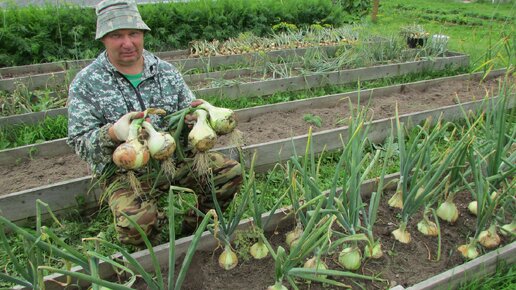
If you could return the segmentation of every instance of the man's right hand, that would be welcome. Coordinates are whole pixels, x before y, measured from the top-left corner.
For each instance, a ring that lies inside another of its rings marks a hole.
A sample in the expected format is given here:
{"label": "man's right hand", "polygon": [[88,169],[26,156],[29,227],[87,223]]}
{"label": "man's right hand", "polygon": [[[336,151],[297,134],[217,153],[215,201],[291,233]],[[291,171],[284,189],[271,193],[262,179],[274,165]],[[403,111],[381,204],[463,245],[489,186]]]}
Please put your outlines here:
{"label": "man's right hand", "polygon": [[126,141],[127,138],[129,133],[129,127],[132,120],[135,119],[143,118],[144,116],[144,112],[129,112],[123,116],[109,128],[108,133],[111,139],[115,142],[122,142]]}

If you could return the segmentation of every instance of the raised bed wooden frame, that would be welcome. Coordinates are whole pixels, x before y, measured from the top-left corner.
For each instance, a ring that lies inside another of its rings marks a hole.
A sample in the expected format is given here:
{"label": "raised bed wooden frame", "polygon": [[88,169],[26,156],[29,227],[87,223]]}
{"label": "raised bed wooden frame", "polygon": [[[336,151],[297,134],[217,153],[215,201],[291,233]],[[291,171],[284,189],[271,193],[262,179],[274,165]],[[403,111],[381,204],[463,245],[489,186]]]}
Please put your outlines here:
{"label": "raised bed wooden frame", "polygon": [[[197,97],[216,96],[224,98],[236,99],[242,97],[256,97],[269,95],[278,92],[304,90],[329,85],[342,85],[360,80],[363,81],[389,77],[399,76],[411,73],[416,73],[424,71],[433,71],[442,70],[446,68],[457,68],[469,66],[469,56],[460,54],[450,53],[445,57],[439,57],[432,60],[424,60],[394,64],[383,65],[324,73],[319,73],[311,75],[269,80],[239,84],[225,87],[200,89],[194,92]],[[33,124],[41,121],[48,117],[53,117],[61,115],[67,115],[67,108],[61,108],[46,111],[15,115],[0,118],[0,127],[18,124]]]}
{"label": "raised bed wooden frame", "polygon": [[[34,205],[36,200],[40,199],[51,204],[54,212],[61,213],[78,206],[77,200],[81,200],[81,208],[96,207],[100,191],[96,188],[91,189],[90,194],[86,194],[90,188],[92,181],[91,175],[80,178],[0,196],[0,210],[4,216],[14,222],[21,224],[31,221],[35,215]],[[313,107],[345,97],[355,98],[359,95],[373,97],[384,94],[398,92],[406,88],[427,87],[445,81],[457,79],[479,78],[480,74],[474,75],[464,75],[406,84],[320,97],[312,99],[289,102],[279,104],[263,106],[237,111],[239,118],[246,118],[269,111],[280,111],[309,106]],[[243,147],[244,155],[248,157],[256,151],[257,159],[255,163],[255,170],[260,171],[268,169],[274,164],[288,159],[293,153],[293,145],[297,152],[302,152],[307,140],[307,135],[284,139]],[[482,104],[481,100],[458,105],[448,106],[436,109],[402,115],[400,119],[409,126],[417,124],[431,115],[435,121],[441,114],[443,118],[450,121],[462,118],[461,107],[466,110],[480,108]],[[340,136],[347,137],[347,126],[315,133],[312,137],[314,152],[319,153],[324,149],[333,150],[341,147]],[[382,142],[390,132],[391,125],[393,118],[372,121],[369,137],[372,142]],[[40,153],[49,156],[58,152],[62,153],[71,151],[62,140],[53,141],[31,147],[39,149]],[[17,155],[21,156],[34,149],[28,147],[3,151],[0,155],[2,162]],[[231,148],[221,148],[217,150],[229,155],[233,154]],[[492,72],[489,77],[493,77],[503,74],[503,70]],[[516,101],[512,100],[508,106],[516,106]],[[239,156],[231,156],[237,160]]]}

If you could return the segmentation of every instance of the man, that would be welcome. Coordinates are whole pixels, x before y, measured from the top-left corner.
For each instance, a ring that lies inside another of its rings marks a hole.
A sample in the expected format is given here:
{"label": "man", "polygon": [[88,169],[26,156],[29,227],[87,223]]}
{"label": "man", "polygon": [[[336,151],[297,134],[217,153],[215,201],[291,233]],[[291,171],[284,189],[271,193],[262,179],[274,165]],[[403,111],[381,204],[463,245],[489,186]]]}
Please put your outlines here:
{"label": "man", "polygon": [[[97,175],[109,174],[109,168],[113,168],[112,153],[121,142],[125,141],[128,135],[128,126],[132,119],[142,118],[144,110],[148,108],[162,108],[169,114],[188,107],[200,104],[203,100],[195,100],[194,96],[175,67],[152,54],[144,49],[144,32],[151,30],[142,20],[134,0],[103,0],[96,6],[97,22],[96,38],[104,44],[105,50],[88,66],[78,73],[69,88],[68,111],[69,122],[68,129],[68,143],[82,159],[86,160]],[[119,170],[110,176],[104,190],[116,181],[118,187],[109,197],[109,206],[114,216],[116,230],[122,243],[139,245],[143,240],[137,231],[121,213],[123,212],[134,219],[144,230],[146,234],[152,236],[159,232],[159,225],[164,216],[158,209],[157,200],[158,196],[145,194],[137,195],[127,181],[123,178],[124,172]],[[240,164],[217,153],[210,153],[214,184],[219,202],[225,208],[240,187],[242,180]],[[211,198],[211,185],[199,180],[196,175],[190,172],[190,160],[188,159],[177,165],[177,172],[172,182],[177,185],[193,189],[197,193],[200,210],[206,211],[213,206]],[[161,116],[152,115],[150,121],[156,129],[167,130],[166,123]],[[196,220],[191,217],[186,217],[186,231],[194,230]],[[152,184],[142,183],[143,190],[147,192]]]}

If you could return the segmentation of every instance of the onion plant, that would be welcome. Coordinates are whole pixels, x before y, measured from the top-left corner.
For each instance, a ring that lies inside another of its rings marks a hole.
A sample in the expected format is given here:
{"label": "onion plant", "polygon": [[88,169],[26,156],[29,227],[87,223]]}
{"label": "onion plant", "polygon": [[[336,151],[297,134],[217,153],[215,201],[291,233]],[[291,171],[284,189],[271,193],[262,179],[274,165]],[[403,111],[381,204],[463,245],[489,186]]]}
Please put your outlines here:
{"label": "onion plant", "polygon": [[418,126],[418,131],[409,143],[405,141],[404,127],[400,120],[396,107],[396,119],[397,135],[400,158],[400,190],[402,201],[401,221],[398,229],[392,232],[395,239],[403,243],[409,243],[411,239],[410,233],[407,230],[407,225],[411,216],[415,213],[437,194],[441,191],[449,177],[448,168],[466,147],[470,143],[469,134],[464,134],[463,137],[444,152],[434,157],[432,155],[436,141],[439,140],[452,125],[451,123],[442,124],[439,119],[435,127],[431,129],[431,120],[427,119],[423,126]]}
{"label": "onion plant", "polygon": [[[211,186],[211,193],[216,213],[214,222],[207,227],[214,237],[219,243],[219,247],[223,246],[223,251],[218,259],[219,265],[222,268],[226,270],[230,270],[234,268],[238,265],[238,258],[231,245],[232,238],[241,220],[244,213],[246,212],[254,186],[255,179],[254,166],[256,155],[253,155],[250,165],[249,173],[247,173],[243,164],[242,165],[242,171],[243,183],[241,189],[233,199],[238,201],[233,203],[229,210],[227,210],[225,214],[222,210],[217,198],[216,190],[213,186],[213,182],[210,182]],[[200,216],[205,216],[205,214],[196,208],[192,209]],[[240,160],[243,160],[242,155]]]}
{"label": "onion plant", "polygon": [[[152,274],[145,270],[142,264],[135,259],[125,248],[107,241],[100,236],[93,238],[83,238],[84,250],[78,250],[68,244],[60,238],[50,229],[41,225],[41,206],[44,206],[53,218],[58,223],[49,207],[41,201],[37,201],[37,225],[36,232],[30,232],[21,228],[0,216],[0,241],[11,260],[19,276],[7,275],[0,272],[0,279],[18,285],[40,289],[45,289],[44,273],[55,272],[68,276],[65,282],[59,282],[63,287],[70,286],[72,282],[72,277],[79,280],[92,283],[92,289],[100,289],[105,286],[109,289],[130,289],[137,276],[142,277],[149,289],[180,289],[190,263],[201,236],[211,218],[215,217],[215,212],[211,211],[207,213],[193,236],[192,241],[188,249],[177,278],[175,275],[175,237],[174,220],[175,214],[173,190],[189,190],[183,188],[171,187],[168,198],[169,234],[170,243],[169,248],[169,269],[167,287],[161,274],[160,265],[149,240],[142,228],[129,216],[125,216],[141,235],[149,253],[153,267]],[[4,226],[24,238],[25,252],[28,258],[27,265],[23,265],[16,257],[13,252],[13,248],[8,244],[4,231]],[[129,276],[122,284],[107,280],[100,275],[101,268],[100,261],[113,267],[116,271],[125,273]],[[65,265],[64,270],[44,262],[44,255],[48,256],[48,261],[52,262],[57,258],[61,259]],[[111,252],[118,251],[119,255],[107,256],[100,253],[100,245],[105,246]],[[72,265],[80,266],[83,270],[82,272],[72,271]],[[92,242],[95,247],[89,250],[87,244]],[[124,257],[123,261],[117,257]]]}
{"label": "onion plant", "polygon": [[472,185],[470,184],[464,175],[461,175],[469,191],[473,193],[477,202],[476,215],[476,227],[474,235],[469,239],[469,243],[459,246],[458,249],[464,258],[469,259],[475,259],[479,254],[477,245],[480,241],[480,234],[490,226],[483,239],[486,242],[485,238],[495,242],[500,239],[497,238],[496,229],[494,226],[495,218],[494,212],[498,202],[498,198],[491,198],[491,189],[487,177],[481,172],[482,168],[485,168],[485,162],[479,154],[474,152],[473,147],[468,150],[468,158],[471,170],[471,175],[473,180]]}
{"label": "onion plant", "polygon": [[305,260],[312,256],[315,249],[326,249],[332,233],[330,229],[335,220],[334,216],[325,213],[321,210],[325,200],[321,198],[317,198],[307,203],[316,203],[315,209],[307,212],[308,221],[297,243],[293,245],[288,252],[280,245],[275,251],[270,244],[263,238],[275,262],[275,283],[267,289],[287,289],[283,284],[286,280],[294,289],[298,289],[295,278],[299,278],[311,281],[315,281],[338,287],[343,287],[348,288],[350,286],[338,281],[330,279],[329,276],[338,277],[347,277],[353,279],[380,280],[373,277],[357,274],[350,272],[335,270],[327,270],[324,266],[320,266],[320,255],[316,255],[314,267],[298,267],[305,264]]}
{"label": "onion plant", "polygon": [[[250,209],[253,220],[253,228],[256,233],[263,234],[265,229],[273,216],[273,213],[280,207],[283,202],[283,200],[287,194],[287,191],[281,196],[279,196],[270,210],[267,219],[263,220],[262,217],[266,210],[259,198],[259,192],[256,186],[255,181],[250,185],[252,192],[252,199]],[[263,239],[263,235],[258,235],[258,241],[250,247],[250,254],[256,259],[261,259],[268,256],[268,249],[265,244]],[[271,174],[264,183],[266,187],[265,191],[270,183]],[[253,175],[252,180],[255,180],[255,172],[249,173]],[[278,165],[280,164],[276,164],[272,170],[273,172]]]}

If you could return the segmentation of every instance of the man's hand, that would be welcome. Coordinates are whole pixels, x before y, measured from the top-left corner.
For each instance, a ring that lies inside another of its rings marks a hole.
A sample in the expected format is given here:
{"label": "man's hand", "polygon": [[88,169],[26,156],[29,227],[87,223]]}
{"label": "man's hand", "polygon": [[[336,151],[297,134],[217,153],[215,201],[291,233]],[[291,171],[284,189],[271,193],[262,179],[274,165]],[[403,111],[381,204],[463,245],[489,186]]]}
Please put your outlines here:
{"label": "man's hand", "polygon": [[126,141],[129,131],[129,127],[132,120],[135,119],[143,118],[144,116],[144,112],[129,112],[120,118],[113,126],[109,128],[108,133],[111,139],[115,142],[121,142]]}
{"label": "man's hand", "polygon": [[[188,128],[190,128],[191,129],[197,120],[197,116],[193,114],[189,114],[185,115],[185,124],[187,124]],[[200,105],[205,101],[201,99],[197,99],[193,101],[192,101],[190,105],[192,107],[196,107]]]}

